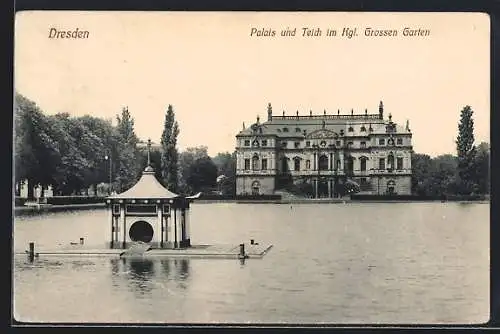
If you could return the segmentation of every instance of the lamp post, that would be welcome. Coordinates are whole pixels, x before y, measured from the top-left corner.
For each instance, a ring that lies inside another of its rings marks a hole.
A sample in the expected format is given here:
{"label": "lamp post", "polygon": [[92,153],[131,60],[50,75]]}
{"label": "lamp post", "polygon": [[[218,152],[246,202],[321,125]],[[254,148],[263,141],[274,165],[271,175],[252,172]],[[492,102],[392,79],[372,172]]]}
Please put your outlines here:
{"label": "lamp post", "polygon": [[109,181],[108,194],[111,195],[112,187],[112,161],[111,154],[107,155],[105,155],[105,160],[109,160]]}

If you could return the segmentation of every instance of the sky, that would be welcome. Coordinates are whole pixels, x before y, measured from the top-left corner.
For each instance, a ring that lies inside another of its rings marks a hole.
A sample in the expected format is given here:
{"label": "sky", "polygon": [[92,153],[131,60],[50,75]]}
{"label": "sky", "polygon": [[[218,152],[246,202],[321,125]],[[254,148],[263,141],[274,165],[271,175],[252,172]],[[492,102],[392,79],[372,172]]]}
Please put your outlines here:
{"label": "sky", "polygon": [[[261,121],[267,119],[267,104],[271,103],[275,114],[281,115],[283,110],[290,115],[328,112],[335,113],[363,112],[376,113],[382,99],[386,115],[391,113],[394,121],[404,126],[408,119],[413,135],[414,152],[432,155],[456,153],[456,139],[461,108],[469,104],[474,111],[475,133],[476,142],[489,141],[490,117],[490,16],[480,13],[344,13],[188,12],[77,12],[27,11],[17,13],[15,30],[14,85],[16,91],[35,101],[46,114],[67,112],[74,116],[91,115],[114,120],[126,105],[135,119],[135,131],[141,139],[159,143],[168,104],[172,104],[180,129],[177,145],[181,151],[188,147],[206,145],[210,155],[235,150],[235,136],[242,128],[243,121],[248,126],[260,116]],[[89,31],[88,39],[48,38],[52,28],[61,31]],[[398,36],[365,36],[366,27],[375,30],[397,30]],[[402,36],[405,27],[430,31],[427,36]],[[302,36],[303,27],[321,29],[321,36]],[[356,29],[357,37],[342,36],[343,28]],[[295,36],[281,37],[280,31],[297,28]],[[261,36],[263,31],[275,30],[276,36]],[[327,29],[336,30],[336,36],[326,36]]]}

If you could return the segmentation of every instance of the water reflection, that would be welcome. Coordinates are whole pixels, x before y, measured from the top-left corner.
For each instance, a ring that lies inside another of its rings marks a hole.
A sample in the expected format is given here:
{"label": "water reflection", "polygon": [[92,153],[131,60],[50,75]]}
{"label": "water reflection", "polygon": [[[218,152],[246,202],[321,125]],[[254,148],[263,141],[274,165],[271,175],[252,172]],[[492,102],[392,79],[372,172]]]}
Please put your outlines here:
{"label": "water reflection", "polygon": [[189,260],[185,259],[171,259],[121,258],[121,259],[111,259],[111,269],[113,285],[118,287],[120,281],[125,282],[129,289],[141,295],[146,294],[150,294],[154,289],[161,288],[166,288],[167,282],[175,282],[177,287],[186,290],[188,286],[187,282],[190,276],[190,267]]}

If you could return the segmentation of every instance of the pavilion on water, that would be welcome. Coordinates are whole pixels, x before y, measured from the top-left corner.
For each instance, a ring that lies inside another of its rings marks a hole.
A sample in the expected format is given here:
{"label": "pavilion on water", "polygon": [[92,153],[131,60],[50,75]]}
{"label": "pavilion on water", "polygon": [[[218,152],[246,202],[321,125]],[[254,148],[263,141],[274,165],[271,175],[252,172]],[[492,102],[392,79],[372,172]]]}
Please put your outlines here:
{"label": "pavilion on water", "polygon": [[156,178],[154,169],[150,166],[150,153],[151,141],[148,139],[148,163],[140,179],[134,186],[122,193],[107,198],[107,204],[109,212],[109,244],[110,248],[126,248],[135,242],[142,242],[150,244],[154,248],[186,248],[191,246],[190,239],[189,212],[190,204],[196,196],[184,197],[171,192],[160,184]]}

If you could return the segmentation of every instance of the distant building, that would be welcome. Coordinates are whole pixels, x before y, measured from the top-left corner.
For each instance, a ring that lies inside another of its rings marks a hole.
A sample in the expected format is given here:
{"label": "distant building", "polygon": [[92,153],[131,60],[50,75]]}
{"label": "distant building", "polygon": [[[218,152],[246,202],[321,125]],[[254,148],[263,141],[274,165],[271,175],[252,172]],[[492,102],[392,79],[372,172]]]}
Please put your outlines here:
{"label": "distant building", "polygon": [[301,115],[287,116],[284,111],[282,116],[273,115],[271,104],[268,105],[268,116],[266,122],[261,123],[258,116],[256,122],[246,129],[244,124],[243,129],[236,136],[237,165],[236,174],[236,191],[238,195],[247,194],[273,194],[277,189],[289,187],[309,189],[312,197],[338,197],[344,185],[351,184],[361,193],[376,194],[411,194],[411,174],[412,134],[409,127],[409,122],[403,127],[393,122],[391,114],[384,120],[384,103],[380,102],[378,113],[369,114],[366,109],[364,113],[341,115],[339,110],[335,115],[325,113],[318,115]]}

